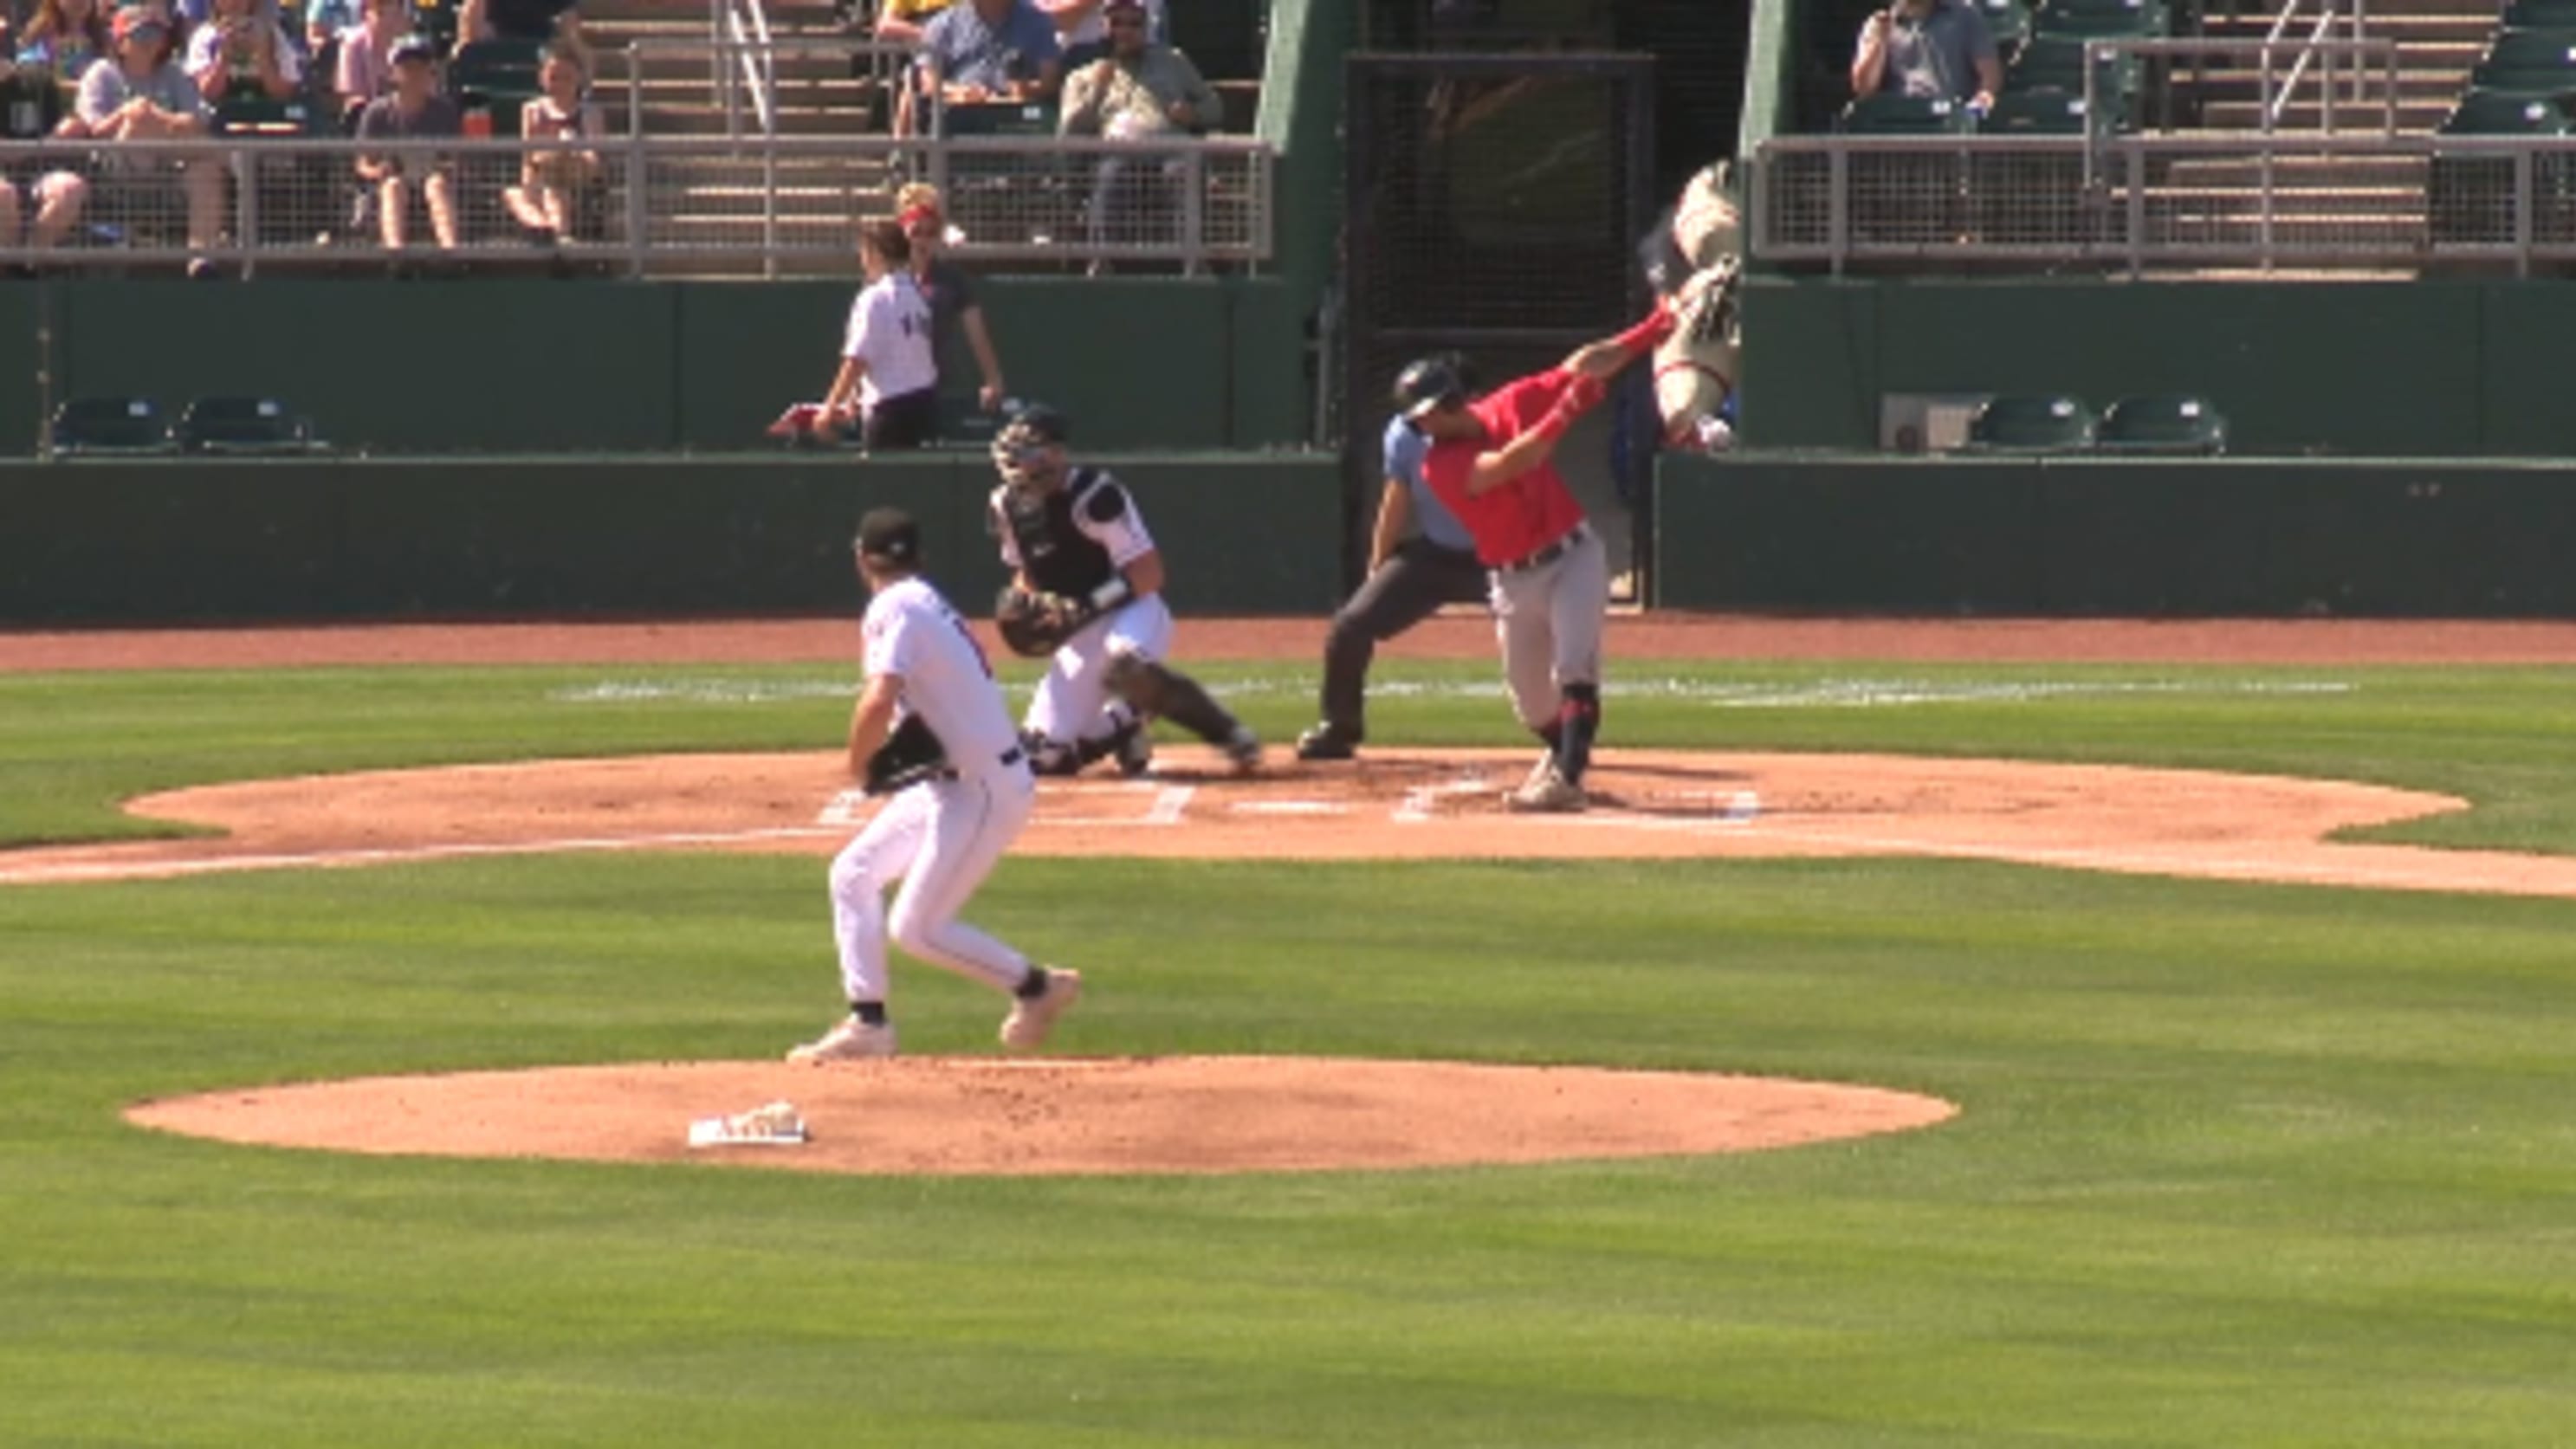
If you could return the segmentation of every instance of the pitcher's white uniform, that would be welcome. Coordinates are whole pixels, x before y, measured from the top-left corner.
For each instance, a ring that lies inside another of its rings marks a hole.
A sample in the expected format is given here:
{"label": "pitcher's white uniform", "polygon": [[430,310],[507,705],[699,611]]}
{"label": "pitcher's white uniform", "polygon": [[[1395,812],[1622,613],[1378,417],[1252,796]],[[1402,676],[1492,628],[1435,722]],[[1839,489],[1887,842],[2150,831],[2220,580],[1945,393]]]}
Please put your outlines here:
{"label": "pitcher's white uniform", "polygon": [[[842,977],[851,1002],[886,1000],[888,935],[909,954],[1010,991],[1027,979],[1032,965],[1020,952],[956,919],[968,901],[1024,827],[1035,801],[1035,783],[998,685],[967,624],[926,580],[912,576],[886,587],[873,597],[863,618],[864,674],[899,678],[903,715],[919,714],[942,743],[956,776],[922,782],[896,793],[835,859],[830,876]],[[883,892],[900,878],[889,921],[884,917]]]}
{"label": "pitcher's white uniform", "polygon": [[[1018,507],[1007,484],[991,494],[991,512],[1003,562],[1047,589],[1080,597],[1156,548],[1132,499],[1105,469],[1074,467],[1060,493],[1039,504]],[[1116,654],[1158,663],[1167,658],[1175,625],[1159,592],[1131,600],[1077,632],[1056,651],[1022,721],[1027,732],[1042,740],[1064,743],[1105,738],[1126,723],[1126,715],[1109,690],[1107,668]],[[1037,558],[1025,535],[1038,540],[1049,556]]]}

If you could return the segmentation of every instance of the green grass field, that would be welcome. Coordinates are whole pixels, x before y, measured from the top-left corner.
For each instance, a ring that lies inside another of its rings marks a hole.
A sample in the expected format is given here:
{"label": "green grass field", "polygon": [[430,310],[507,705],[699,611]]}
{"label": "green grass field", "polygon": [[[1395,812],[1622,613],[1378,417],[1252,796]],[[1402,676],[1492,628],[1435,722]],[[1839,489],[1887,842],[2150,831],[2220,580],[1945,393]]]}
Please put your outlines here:
{"label": "green grass field", "polygon": [[[2561,1445],[2576,1430],[2576,902],[2185,882],[1947,861],[1266,866],[1012,859],[970,916],[1095,983],[1061,1043],[1077,1054],[1262,1052],[1651,1066],[1869,1082],[1948,1097],[1964,1114],[1933,1131],[1753,1155],[1529,1168],[1173,1179],[882,1179],[663,1167],[369,1158],[224,1146],[130,1129],[118,1111],[143,1096],[366,1073],[604,1061],[772,1056],[837,1010],[819,860],[639,853],[0,890],[0,1445],[2017,1445]],[[1844,665],[1639,666],[1613,679],[1608,746],[1851,750],[2181,765],[2366,780],[2461,794],[2473,810],[2376,832],[2420,844],[2576,853],[2576,674],[2566,670]],[[648,750],[834,747],[849,698],[838,670],[670,667],[0,676],[0,842],[143,834],[114,802],[177,783],[417,763]],[[1382,668],[1378,741],[1512,743],[1489,666]],[[907,961],[896,968],[908,1051],[989,1052],[995,1003],[977,988]],[[1311,665],[1205,668],[1274,739],[1309,716]]]}

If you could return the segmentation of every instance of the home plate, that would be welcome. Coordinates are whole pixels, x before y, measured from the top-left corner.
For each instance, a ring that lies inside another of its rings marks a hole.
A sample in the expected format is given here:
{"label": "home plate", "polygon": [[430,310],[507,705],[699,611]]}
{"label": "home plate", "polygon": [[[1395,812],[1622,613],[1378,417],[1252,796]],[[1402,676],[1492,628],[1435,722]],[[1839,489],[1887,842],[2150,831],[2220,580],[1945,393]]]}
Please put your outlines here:
{"label": "home plate", "polygon": [[1243,801],[1230,806],[1232,811],[1239,814],[1317,816],[1349,813],[1345,805],[1324,801],[1300,800],[1277,801]]}

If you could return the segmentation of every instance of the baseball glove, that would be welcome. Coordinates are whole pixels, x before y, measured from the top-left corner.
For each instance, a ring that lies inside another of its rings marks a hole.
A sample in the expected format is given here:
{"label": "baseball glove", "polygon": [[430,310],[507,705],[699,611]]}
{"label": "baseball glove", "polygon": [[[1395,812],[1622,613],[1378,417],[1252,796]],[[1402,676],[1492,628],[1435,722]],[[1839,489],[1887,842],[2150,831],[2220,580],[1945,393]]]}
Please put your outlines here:
{"label": "baseball glove", "polygon": [[1039,659],[1051,655],[1089,619],[1089,612],[1080,601],[1056,594],[1006,585],[995,602],[995,625],[1006,646],[1019,656]]}
{"label": "baseball glove", "polygon": [[886,740],[869,758],[863,789],[867,795],[890,794],[947,771],[949,767],[943,744],[920,715],[910,715],[894,728]]}

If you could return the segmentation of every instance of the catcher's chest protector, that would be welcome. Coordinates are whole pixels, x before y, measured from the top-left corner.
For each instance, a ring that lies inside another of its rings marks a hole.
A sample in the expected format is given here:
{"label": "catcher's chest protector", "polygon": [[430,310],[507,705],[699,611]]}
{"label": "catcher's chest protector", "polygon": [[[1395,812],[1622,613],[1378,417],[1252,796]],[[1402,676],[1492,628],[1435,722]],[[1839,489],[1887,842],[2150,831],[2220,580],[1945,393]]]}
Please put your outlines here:
{"label": "catcher's chest protector", "polygon": [[[1013,489],[1004,489],[1003,512],[1026,574],[1038,590],[1083,599],[1118,573],[1108,550],[1077,527],[1076,512],[1096,489],[1105,488],[1118,492],[1118,484],[1096,468],[1071,469],[1064,487],[1033,498]],[[1124,497],[1117,499],[1123,512]]]}

